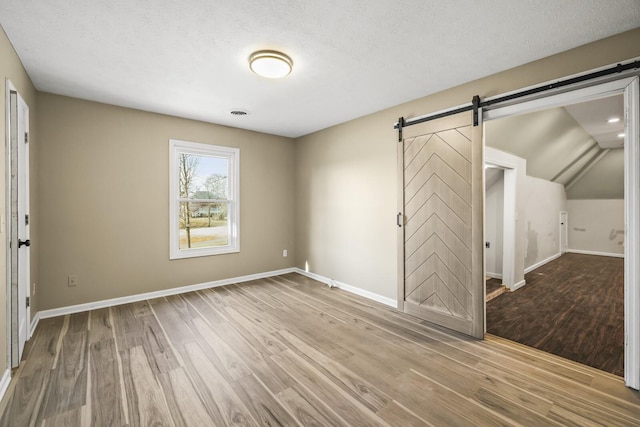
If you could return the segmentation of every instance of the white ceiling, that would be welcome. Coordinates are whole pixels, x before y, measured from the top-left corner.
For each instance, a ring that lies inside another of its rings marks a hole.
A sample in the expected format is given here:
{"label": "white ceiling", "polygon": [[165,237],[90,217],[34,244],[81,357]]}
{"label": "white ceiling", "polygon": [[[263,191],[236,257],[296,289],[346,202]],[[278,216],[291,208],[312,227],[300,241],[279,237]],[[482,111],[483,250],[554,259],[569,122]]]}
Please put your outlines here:
{"label": "white ceiling", "polygon": [[[527,160],[526,174],[532,176],[564,185],[569,199],[619,199],[624,197],[624,146],[624,138],[617,138],[618,134],[624,131],[624,100],[621,94],[566,106],[547,109],[485,122],[486,145],[514,154]],[[608,119],[615,117],[622,119],[616,123],[607,123]],[[487,177],[487,185],[492,184]]]}
{"label": "white ceiling", "polygon": [[[618,95],[576,104],[565,106],[567,111],[584,129],[588,133],[593,137],[601,148],[607,149],[624,147],[624,138],[618,135],[624,135],[625,128],[624,119],[624,102],[622,95]],[[607,120],[617,118],[619,121],[610,124]]]}
{"label": "white ceiling", "polygon": [[[640,26],[640,2],[636,0],[539,0],[535,1],[495,0],[383,0],[369,1],[335,0],[310,1],[290,0],[142,0],[138,1],[122,0],[0,0],[0,22],[38,90],[291,137],[300,136],[559,52]],[[293,73],[283,80],[268,80],[251,74],[246,60],[252,52],[262,49],[277,49],[286,53],[295,61]],[[245,109],[250,115],[239,117],[229,115],[232,109]]]}

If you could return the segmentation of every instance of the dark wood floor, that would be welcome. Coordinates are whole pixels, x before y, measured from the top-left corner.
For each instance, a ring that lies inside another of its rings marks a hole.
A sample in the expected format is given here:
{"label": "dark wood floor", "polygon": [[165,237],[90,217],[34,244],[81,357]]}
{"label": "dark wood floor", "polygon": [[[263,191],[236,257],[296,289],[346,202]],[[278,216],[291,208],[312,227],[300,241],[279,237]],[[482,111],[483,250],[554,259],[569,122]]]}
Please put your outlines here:
{"label": "dark wood floor", "polygon": [[486,282],[486,294],[488,295],[498,290],[502,287],[502,281],[499,279],[493,278],[489,278]]}
{"label": "dark wood floor", "polygon": [[526,286],[514,292],[505,293],[487,303],[487,332],[546,351],[620,376],[624,376],[624,260],[620,258],[606,257],[568,253],[526,275]]}
{"label": "dark wood floor", "polygon": [[283,276],[43,320],[25,349],[26,354],[0,407],[2,426],[134,426],[161,425],[172,426],[281,425],[346,426],[617,425],[640,425],[640,394],[625,387],[618,377],[489,335],[485,341],[472,340],[434,326],[390,308],[337,289],[332,289],[296,273]]}

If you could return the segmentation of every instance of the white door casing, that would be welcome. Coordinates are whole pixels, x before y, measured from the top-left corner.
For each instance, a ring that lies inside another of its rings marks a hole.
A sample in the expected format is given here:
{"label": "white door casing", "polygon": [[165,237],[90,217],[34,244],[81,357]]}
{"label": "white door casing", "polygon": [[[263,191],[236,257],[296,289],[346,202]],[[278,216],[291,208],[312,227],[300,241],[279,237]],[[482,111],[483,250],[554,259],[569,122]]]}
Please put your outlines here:
{"label": "white door casing", "polygon": [[11,319],[8,323],[10,336],[10,365],[14,367],[18,366],[25,343],[29,337],[30,329],[30,309],[29,305],[30,291],[30,240],[29,205],[29,107],[11,83],[7,80],[7,133],[8,137],[7,158],[8,183],[7,217],[10,218],[7,242],[8,246],[7,256],[9,289],[8,290],[8,313]]}
{"label": "white door casing", "polygon": [[564,211],[560,211],[559,228],[560,254],[566,254],[568,247],[568,212]]}
{"label": "white door casing", "polygon": [[625,341],[624,368],[625,384],[636,390],[640,389],[640,127],[640,98],[639,77],[633,76],[605,82],[549,96],[545,96],[532,100],[504,106],[499,106],[483,111],[483,117],[485,121],[556,107],[623,94],[625,113],[625,135],[624,139],[625,163],[624,179],[625,183],[625,251],[624,274],[624,305]]}

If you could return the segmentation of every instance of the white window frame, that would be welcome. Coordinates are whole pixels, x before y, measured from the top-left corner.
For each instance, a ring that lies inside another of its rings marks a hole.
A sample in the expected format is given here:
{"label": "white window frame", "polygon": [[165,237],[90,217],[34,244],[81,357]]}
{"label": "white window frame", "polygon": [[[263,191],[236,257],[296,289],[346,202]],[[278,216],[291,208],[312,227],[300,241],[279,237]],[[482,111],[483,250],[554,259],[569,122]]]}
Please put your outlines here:
{"label": "white window frame", "polygon": [[[239,207],[240,169],[239,165],[240,149],[228,147],[170,139],[169,144],[170,150],[169,173],[170,195],[170,260],[178,259],[236,253],[240,251],[239,223],[240,214]],[[211,247],[180,249],[179,244],[179,200],[180,202],[178,160],[180,154],[187,154],[223,158],[228,160],[228,183],[229,187],[228,202],[229,240],[228,245]]]}

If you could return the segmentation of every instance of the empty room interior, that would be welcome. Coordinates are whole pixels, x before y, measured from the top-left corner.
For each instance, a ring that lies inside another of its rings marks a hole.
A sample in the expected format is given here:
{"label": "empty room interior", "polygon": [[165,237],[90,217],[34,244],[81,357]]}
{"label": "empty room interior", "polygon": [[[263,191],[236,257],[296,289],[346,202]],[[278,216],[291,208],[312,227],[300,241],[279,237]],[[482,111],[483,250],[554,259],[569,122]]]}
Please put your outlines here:
{"label": "empty room interior", "polygon": [[581,103],[547,109],[486,123],[486,145],[511,157],[514,164],[522,165],[526,172],[522,182],[516,184],[515,199],[521,201],[517,216],[523,227],[513,237],[524,250],[524,279],[502,284],[503,258],[512,254],[503,254],[504,224],[505,197],[513,197],[505,192],[505,170],[491,163],[492,152],[485,157],[485,256],[487,281],[487,332],[544,350],[622,376],[624,372],[624,178],[624,112],[622,96],[618,95]]}
{"label": "empty room interior", "polygon": [[0,70],[4,87],[0,124],[6,142],[0,149],[0,269],[5,291],[0,293],[0,426],[275,425],[397,426],[480,425],[640,425],[640,5],[637,0],[450,2],[433,1],[382,2],[202,2],[70,2],[4,1],[0,3]]}

